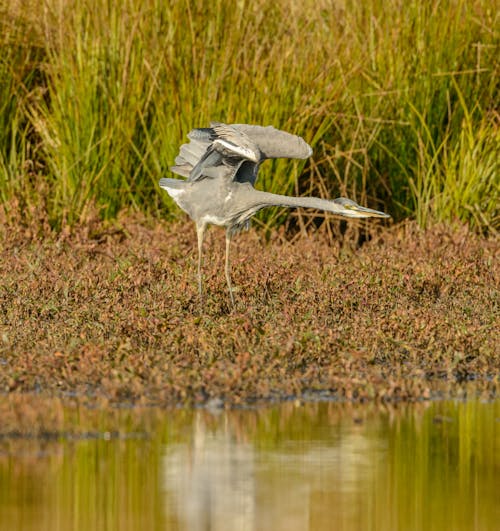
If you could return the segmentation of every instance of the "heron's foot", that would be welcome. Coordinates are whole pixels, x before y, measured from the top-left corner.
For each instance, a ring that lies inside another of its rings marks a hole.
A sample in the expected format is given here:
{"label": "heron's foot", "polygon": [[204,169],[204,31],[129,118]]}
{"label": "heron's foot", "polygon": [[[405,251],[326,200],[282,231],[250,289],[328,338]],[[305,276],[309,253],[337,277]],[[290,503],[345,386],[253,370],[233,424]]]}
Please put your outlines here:
{"label": "heron's foot", "polygon": [[231,301],[233,308],[235,307],[235,302],[234,293],[240,292],[241,290],[241,288],[237,286],[235,287],[231,286],[233,287],[229,288],[229,293]]}

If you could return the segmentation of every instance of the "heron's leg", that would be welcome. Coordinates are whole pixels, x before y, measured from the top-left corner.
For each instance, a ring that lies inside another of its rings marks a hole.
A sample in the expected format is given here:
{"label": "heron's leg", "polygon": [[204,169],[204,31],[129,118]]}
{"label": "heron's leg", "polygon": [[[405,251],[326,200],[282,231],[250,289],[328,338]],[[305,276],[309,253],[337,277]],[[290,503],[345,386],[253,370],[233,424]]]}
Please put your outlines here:
{"label": "heron's leg", "polygon": [[230,253],[230,247],[232,232],[229,227],[226,231],[226,245],[225,268],[225,274],[228,286],[231,302],[234,307],[235,303],[232,288],[230,272],[230,261],[229,257]]}
{"label": "heron's leg", "polygon": [[200,299],[202,299],[202,249],[204,236],[206,228],[206,223],[201,223],[196,226],[197,231],[198,243],[198,267],[197,271],[198,275],[198,287],[199,291]]}

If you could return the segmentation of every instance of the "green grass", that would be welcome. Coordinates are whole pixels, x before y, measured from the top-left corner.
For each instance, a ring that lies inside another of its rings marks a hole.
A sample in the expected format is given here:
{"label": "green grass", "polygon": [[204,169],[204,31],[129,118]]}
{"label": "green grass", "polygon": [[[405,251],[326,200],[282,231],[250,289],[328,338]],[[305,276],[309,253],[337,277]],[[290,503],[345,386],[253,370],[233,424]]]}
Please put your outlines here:
{"label": "green grass", "polygon": [[[435,221],[465,221],[481,231],[496,231],[499,226],[499,19],[496,2],[483,0],[333,2],[273,1],[168,2],[164,0],[46,0],[43,11],[35,8],[37,3],[0,0],[0,80],[0,199],[8,209],[19,204],[29,212],[44,211],[53,228],[84,221],[97,208],[103,218],[114,218],[123,207],[158,215],[177,212],[169,198],[158,190],[157,181],[172,163],[179,145],[192,127],[207,125],[210,120],[271,124],[304,136],[315,148],[314,158],[306,162],[277,161],[263,165],[260,186],[277,193],[313,193],[325,196],[347,195],[364,203],[390,212],[396,220],[413,216],[424,226]],[[281,211],[271,210],[260,215],[267,225],[282,219]]]}

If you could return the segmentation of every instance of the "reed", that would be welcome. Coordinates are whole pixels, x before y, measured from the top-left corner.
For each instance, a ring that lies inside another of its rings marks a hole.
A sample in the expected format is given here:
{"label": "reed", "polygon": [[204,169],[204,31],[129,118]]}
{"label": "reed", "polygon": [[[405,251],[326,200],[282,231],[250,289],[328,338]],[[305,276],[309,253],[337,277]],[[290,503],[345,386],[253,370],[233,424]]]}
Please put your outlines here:
{"label": "reed", "polygon": [[[0,199],[6,205],[20,203],[44,208],[53,227],[82,222],[97,206],[103,218],[113,218],[122,208],[137,209],[156,216],[176,212],[167,195],[159,192],[156,181],[165,174],[188,130],[213,120],[269,124],[303,135],[315,148],[314,158],[306,162],[278,161],[264,165],[259,186],[278,193],[314,193],[324,196],[348,195],[375,208],[384,208],[396,219],[415,216],[423,226],[436,220],[468,222],[482,231],[499,229],[498,11],[490,0],[399,1],[263,0],[169,2],[165,0],[49,0],[14,1],[0,0],[2,58],[0,62]],[[260,215],[264,223],[274,223],[282,213],[274,210]]]}

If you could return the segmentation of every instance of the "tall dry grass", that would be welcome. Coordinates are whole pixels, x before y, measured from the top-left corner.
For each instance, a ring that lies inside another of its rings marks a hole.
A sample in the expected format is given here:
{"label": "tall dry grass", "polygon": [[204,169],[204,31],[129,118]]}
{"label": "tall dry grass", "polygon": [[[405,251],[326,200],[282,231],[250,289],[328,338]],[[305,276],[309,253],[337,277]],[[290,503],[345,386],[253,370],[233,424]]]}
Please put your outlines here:
{"label": "tall dry grass", "polygon": [[[157,215],[170,211],[172,203],[157,187],[158,178],[165,174],[188,130],[213,120],[269,124],[303,135],[315,148],[314,158],[306,162],[274,161],[263,166],[260,186],[278,193],[315,193],[325,196],[348,195],[364,203],[389,211],[396,219],[414,216],[424,225],[434,220],[464,220],[481,230],[497,230],[499,223],[499,31],[499,8],[493,0],[446,0],[429,2],[393,0],[344,1],[252,0],[227,1],[105,0],[0,0],[0,198],[5,204],[14,201],[33,209],[43,205],[53,227],[79,221],[97,205],[103,217],[113,217],[125,206]],[[282,212],[273,209],[261,218],[271,224]]]}

